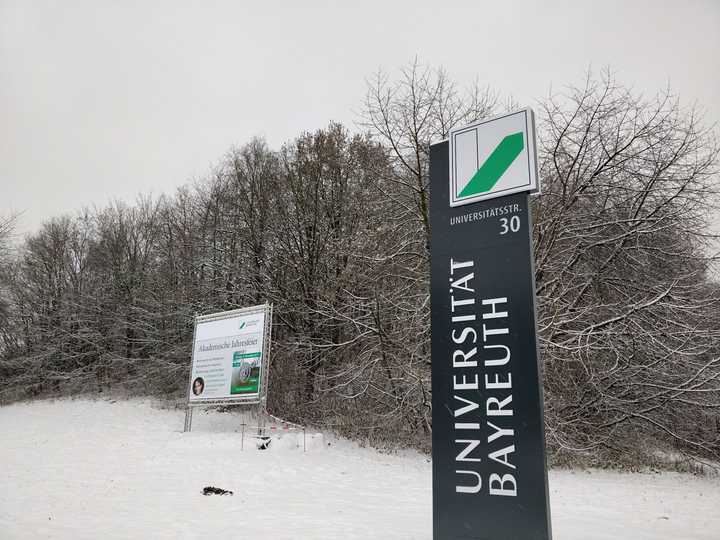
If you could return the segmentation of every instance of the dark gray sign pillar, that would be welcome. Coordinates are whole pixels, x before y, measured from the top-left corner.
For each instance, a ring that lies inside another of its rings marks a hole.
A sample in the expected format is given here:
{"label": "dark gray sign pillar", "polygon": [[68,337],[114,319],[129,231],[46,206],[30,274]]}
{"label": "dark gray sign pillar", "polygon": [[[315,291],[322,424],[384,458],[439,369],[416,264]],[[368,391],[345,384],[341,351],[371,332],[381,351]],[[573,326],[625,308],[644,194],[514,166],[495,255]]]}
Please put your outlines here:
{"label": "dark gray sign pillar", "polygon": [[544,439],[542,394],[536,340],[535,301],[528,194],[522,193],[453,208],[449,206],[448,142],[431,146],[431,252],[433,451],[433,540],[470,539],[495,540],[547,540],[551,538]]}

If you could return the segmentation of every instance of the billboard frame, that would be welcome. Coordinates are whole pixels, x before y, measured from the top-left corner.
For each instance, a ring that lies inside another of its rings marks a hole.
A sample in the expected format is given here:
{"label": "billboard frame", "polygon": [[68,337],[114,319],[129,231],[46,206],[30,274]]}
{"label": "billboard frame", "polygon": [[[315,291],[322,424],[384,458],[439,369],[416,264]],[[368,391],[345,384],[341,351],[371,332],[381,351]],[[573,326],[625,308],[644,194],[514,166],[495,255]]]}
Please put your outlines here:
{"label": "billboard frame", "polygon": [[[224,405],[257,405],[258,417],[266,409],[267,397],[269,368],[271,363],[270,348],[271,350],[273,305],[267,303],[238,309],[202,315],[195,315],[194,320],[190,370],[185,403],[186,407],[186,413],[184,431],[190,431],[192,424],[192,414],[193,408]],[[257,395],[247,396],[242,395],[229,397],[191,400],[193,369],[195,358],[196,341],[198,324],[234,318],[240,316],[264,313],[264,322],[260,377],[260,387]]]}

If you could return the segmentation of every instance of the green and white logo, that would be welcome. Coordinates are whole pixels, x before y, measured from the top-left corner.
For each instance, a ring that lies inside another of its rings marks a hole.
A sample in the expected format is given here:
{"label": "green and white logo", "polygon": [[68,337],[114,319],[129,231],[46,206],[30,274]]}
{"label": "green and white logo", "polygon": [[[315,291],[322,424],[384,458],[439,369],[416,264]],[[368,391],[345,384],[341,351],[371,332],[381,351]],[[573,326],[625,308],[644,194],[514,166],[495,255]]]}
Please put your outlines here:
{"label": "green and white logo", "polygon": [[450,206],[458,206],[524,191],[538,191],[537,170],[534,141],[534,115],[530,108],[482,121],[450,131]]}

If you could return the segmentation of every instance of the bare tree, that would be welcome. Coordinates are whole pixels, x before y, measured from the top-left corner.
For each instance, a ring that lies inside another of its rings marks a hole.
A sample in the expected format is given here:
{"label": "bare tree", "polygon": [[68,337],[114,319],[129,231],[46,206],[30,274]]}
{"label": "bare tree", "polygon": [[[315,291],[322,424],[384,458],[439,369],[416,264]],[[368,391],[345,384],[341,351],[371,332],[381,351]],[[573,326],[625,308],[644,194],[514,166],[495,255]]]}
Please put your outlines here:
{"label": "bare tree", "polygon": [[443,68],[434,68],[422,66],[417,59],[402,68],[397,77],[393,78],[381,71],[368,80],[365,101],[361,116],[361,124],[385,146],[393,164],[389,180],[398,185],[387,192],[401,210],[398,219],[413,219],[418,221],[422,228],[422,238],[429,247],[430,228],[429,219],[429,145],[447,137],[450,129],[493,114],[501,106],[498,94],[487,87],[481,87],[477,82],[465,91],[460,90]]}
{"label": "bare tree", "polygon": [[17,339],[13,334],[13,330],[11,327],[11,311],[13,308],[10,298],[10,294],[7,289],[11,270],[10,265],[11,242],[15,226],[18,217],[16,214],[8,216],[0,216],[0,354],[7,350],[8,346],[14,347],[17,343]]}
{"label": "bare tree", "polygon": [[684,109],[668,90],[648,100],[617,84],[609,73],[598,79],[589,77],[584,87],[570,88],[566,94],[551,96],[542,106],[540,150],[543,195],[535,200],[535,243],[537,290],[540,300],[540,332],[545,370],[548,434],[558,450],[627,452],[637,448],[638,432],[660,439],[670,437],[678,445],[698,455],[717,454],[720,447],[716,425],[702,427],[698,421],[704,414],[716,418],[720,400],[720,325],[710,315],[720,309],[720,295],[707,279],[711,257],[707,255],[708,218],[717,207],[717,144],[711,130],[703,126],[695,109]]}
{"label": "bare tree", "polygon": [[442,68],[423,67],[416,59],[393,76],[381,71],[367,81],[366,95],[360,122],[384,148],[390,166],[378,171],[378,201],[382,208],[382,223],[375,235],[376,249],[367,256],[375,283],[355,299],[367,318],[362,327],[376,340],[360,357],[363,361],[347,371],[345,378],[335,382],[351,396],[370,396],[375,402],[376,419],[380,425],[390,425],[399,436],[427,435],[431,428],[429,321],[430,315],[428,263],[431,230],[429,220],[429,149],[431,144],[446,138],[450,129],[496,113],[502,106],[498,93],[476,82],[467,89],[460,89]]}

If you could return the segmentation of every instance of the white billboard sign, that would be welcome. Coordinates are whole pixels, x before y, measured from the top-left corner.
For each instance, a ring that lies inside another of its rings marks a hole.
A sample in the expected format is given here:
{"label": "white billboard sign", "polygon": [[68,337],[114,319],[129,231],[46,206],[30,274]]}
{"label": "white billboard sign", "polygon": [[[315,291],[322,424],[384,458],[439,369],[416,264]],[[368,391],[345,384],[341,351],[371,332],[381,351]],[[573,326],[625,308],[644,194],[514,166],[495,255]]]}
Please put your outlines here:
{"label": "white billboard sign", "polygon": [[267,304],[250,308],[196,317],[188,401],[189,405],[196,404],[222,402],[233,402],[258,403],[264,395],[267,385],[267,372],[271,317],[271,309]]}
{"label": "white billboard sign", "polygon": [[534,115],[530,107],[515,112],[479,121],[467,126],[451,130],[449,135],[450,151],[450,206],[454,207],[525,191],[538,192]]}

